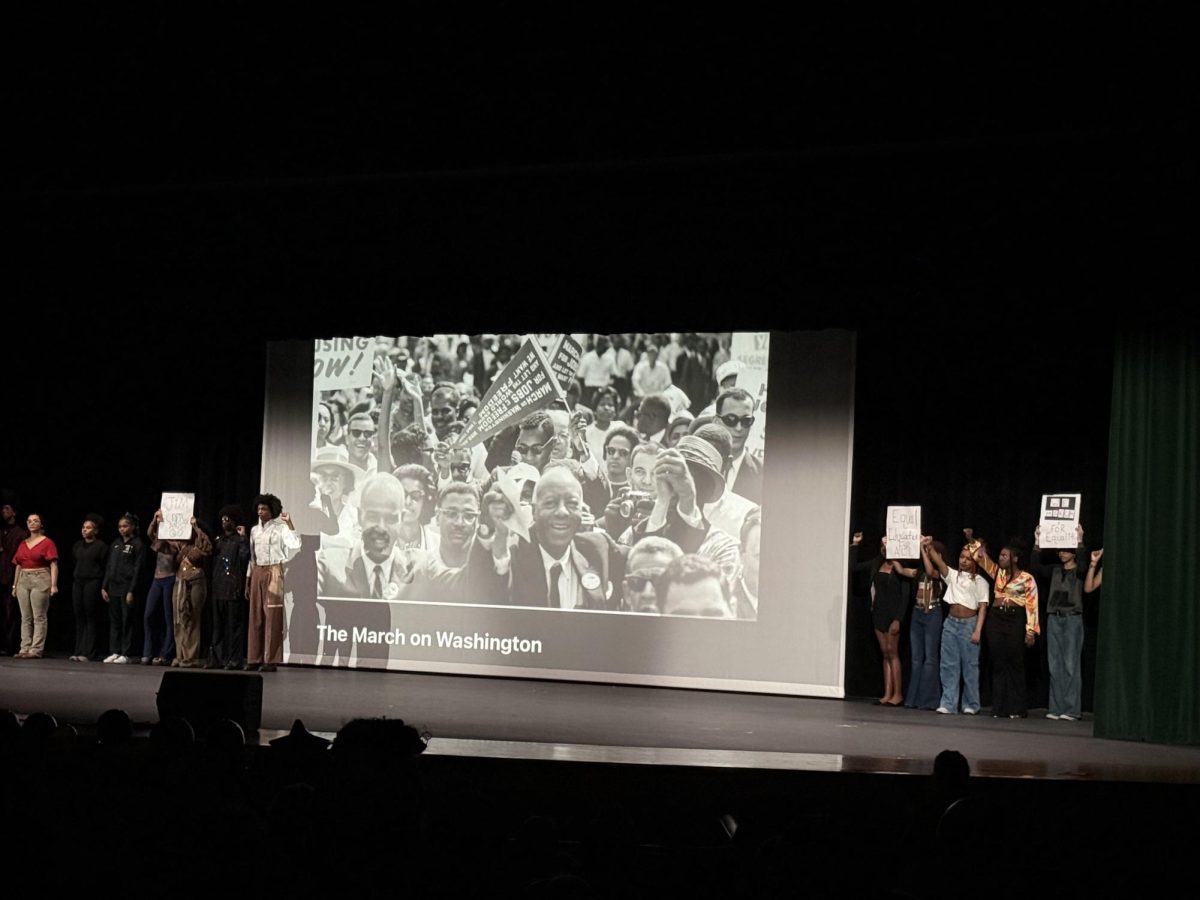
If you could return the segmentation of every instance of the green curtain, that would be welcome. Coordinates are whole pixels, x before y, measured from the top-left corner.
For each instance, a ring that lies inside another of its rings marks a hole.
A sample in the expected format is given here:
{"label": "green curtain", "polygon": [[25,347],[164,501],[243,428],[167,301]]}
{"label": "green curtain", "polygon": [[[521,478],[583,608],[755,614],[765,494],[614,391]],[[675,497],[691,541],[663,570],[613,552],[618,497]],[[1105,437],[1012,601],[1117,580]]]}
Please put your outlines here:
{"label": "green curtain", "polygon": [[1097,736],[1176,743],[1200,743],[1200,584],[1196,565],[1200,550],[1199,506],[1200,496],[1200,336],[1181,322],[1177,331],[1136,331],[1119,334],[1116,340],[1110,438],[1095,711]]}

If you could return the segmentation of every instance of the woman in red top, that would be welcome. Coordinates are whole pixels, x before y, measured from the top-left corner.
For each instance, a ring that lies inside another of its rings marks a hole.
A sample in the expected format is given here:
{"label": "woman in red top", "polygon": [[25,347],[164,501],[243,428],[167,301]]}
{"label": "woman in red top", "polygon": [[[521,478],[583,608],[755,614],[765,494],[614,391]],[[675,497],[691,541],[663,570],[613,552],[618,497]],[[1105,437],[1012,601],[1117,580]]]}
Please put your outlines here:
{"label": "woman in red top", "polygon": [[58,553],[53,541],[45,535],[40,514],[30,514],[27,519],[28,538],[21,542],[13,558],[15,568],[13,594],[17,597],[21,613],[21,648],[16,658],[39,658],[43,656],[47,627],[47,614],[50,597],[58,593]]}

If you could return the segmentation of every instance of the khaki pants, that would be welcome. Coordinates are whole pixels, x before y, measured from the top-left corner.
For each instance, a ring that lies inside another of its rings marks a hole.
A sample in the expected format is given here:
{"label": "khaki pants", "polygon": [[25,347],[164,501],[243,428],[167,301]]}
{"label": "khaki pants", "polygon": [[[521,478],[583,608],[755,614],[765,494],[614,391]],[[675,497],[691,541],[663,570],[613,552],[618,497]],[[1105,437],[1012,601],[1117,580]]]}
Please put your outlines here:
{"label": "khaki pants", "polygon": [[51,582],[50,569],[21,570],[18,575],[17,597],[21,615],[21,652],[31,653],[39,657],[43,655],[47,631],[47,615],[50,597],[49,591]]}
{"label": "khaki pants", "polygon": [[186,667],[194,665],[198,659],[201,636],[201,617],[207,594],[205,580],[202,576],[187,580],[177,576],[173,590],[172,599],[174,631],[176,650],[176,658],[181,666]]}
{"label": "khaki pants", "polygon": [[284,619],[284,585],[282,565],[256,566],[251,570],[248,596],[249,614],[246,664],[278,664],[282,662],[283,625]]}

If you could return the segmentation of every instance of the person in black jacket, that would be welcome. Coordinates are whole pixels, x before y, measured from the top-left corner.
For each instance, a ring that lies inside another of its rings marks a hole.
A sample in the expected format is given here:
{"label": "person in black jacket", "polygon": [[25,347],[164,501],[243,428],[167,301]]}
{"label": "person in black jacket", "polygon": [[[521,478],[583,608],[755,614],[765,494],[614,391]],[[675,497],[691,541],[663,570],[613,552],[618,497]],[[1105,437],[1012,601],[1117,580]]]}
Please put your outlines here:
{"label": "person in black jacket", "polygon": [[104,578],[101,585],[101,597],[108,607],[110,626],[110,655],[104,659],[104,663],[127,663],[133,639],[135,590],[146,551],[145,545],[137,534],[139,523],[136,515],[127,511],[118,521],[119,538],[111,544]]}

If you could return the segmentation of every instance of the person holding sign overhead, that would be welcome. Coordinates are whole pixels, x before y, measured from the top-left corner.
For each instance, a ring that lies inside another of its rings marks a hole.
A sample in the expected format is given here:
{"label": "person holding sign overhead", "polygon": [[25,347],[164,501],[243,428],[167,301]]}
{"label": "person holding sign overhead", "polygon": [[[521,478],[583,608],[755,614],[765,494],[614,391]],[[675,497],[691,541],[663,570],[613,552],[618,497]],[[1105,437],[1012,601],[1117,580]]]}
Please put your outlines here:
{"label": "person holding sign overhead", "polygon": [[[166,544],[172,548],[178,561],[178,567],[172,593],[172,615],[177,654],[170,664],[175,667],[192,668],[200,665],[199,658],[202,610],[208,597],[203,562],[212,553],[212,542],[192,515],[190,521],[193,534],[185,541],[157,541],[159,545]],[[158,547],[151,545],[157,551]]]}
{"label": "person holding sign overhead", "polygon": [[1057,550],[1059,565],[1044,566],[1039,561],[1041,528],[1035,528],[1033,552],[1030,557],[1030,571],[1036,576],[1049,577],[1050,587],[1045,609],[1047,617],[1047,652],[1050,680],[1047,719],[1073,721],[1081,718],[1083,625],[1084,574],[1077,561],[1088,556],[1083,541],[1083,528],[1077,525],[1076,530],[1077,548]]}
{"label": "person holding sign overhead", "polygon": [[169,665],[175,656],[174,617],[172,609],[172,599],[179,562],[176,548],[168,542],[158,540],[158,528],[163,519],[162,509],[158,509],[147,531],[150,549],[156,554],[154,577],[147,599],[143,619],[144,631],[142,664]]}
{"label": "person holding sign overhead", "polygon": [[869,561],[856,563],[857,549],[864,538],[860,531],[852,536],[851,570],[859,577],[869,577],[871,581],[872,611],[872,622],[883,659],[884,693],[875,704],[896,707],[903,705],[902,672],[898,648],[900,625],[906,610],[911,590],[911,581],[917,574],[915,569],[907,568],[887,557],[887,537],[882,538],[879,553]]}
{"label": "person holding sign overhead", "polygon": [[941,697],[936,713],[956,715],[959,711],[960,685],[961,680],[962,712],[968,715],[978,714],[980,707],[978,670],[979,651],[990,598],[990,589],[986,580],[979,575],[974,553],[980,545],[973,541],[973,533],[969,528],[966,532],[968,543],[960,552],[957,570],[948,566],[939,547],[931,537],[923,535],[920,540],[923,560],[927,562],[927,571],[936,571],[945,585],[943,600],[947,606],[947,615],[943,623],[939,669],[941,685]]}
{"label": "person holding sign overhead", "polygon": [[247,661],[244,670],[273,672],[282,660],[284,616],[284,564],[299,554],[302,544],[289,515],[282,510],[282,504],[278,497],[268,493],[255,497],[254,507],[259,521],[251,531],[249,570],[247,577],[247,594],[249,611]]}

